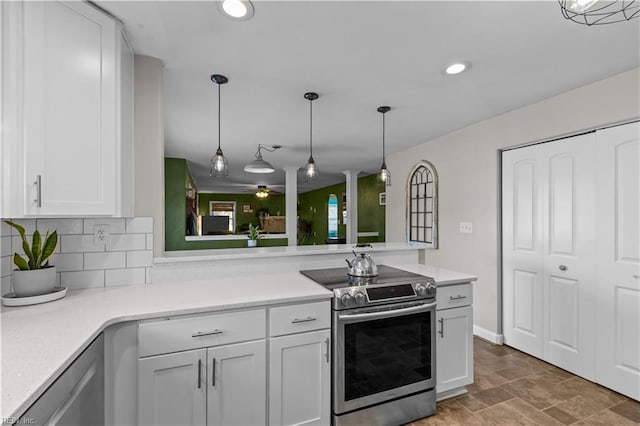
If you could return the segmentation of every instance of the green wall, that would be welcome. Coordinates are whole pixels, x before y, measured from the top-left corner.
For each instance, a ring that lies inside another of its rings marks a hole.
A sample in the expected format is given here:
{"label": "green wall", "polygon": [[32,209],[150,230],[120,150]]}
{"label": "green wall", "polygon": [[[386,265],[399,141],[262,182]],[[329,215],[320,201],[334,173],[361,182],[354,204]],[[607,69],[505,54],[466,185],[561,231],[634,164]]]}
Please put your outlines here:
{"label": "green wall", "polygon": [[[301,220],[308,221],[311,225],[312,235],[303,239],[298,235],[298,243],[302,245],[325,244],[328,232],[328,201],[330,194],[334,194],[338,197],[339,205],[339,214],[338,237],[343,239],[346,235],[346,226],[342,222],[342,194],[346,192],[346,183],[341,183],[298,195],[298,213]],[[377,180],[377,174],[358,178],[358,227],[360,232],[379,231],[379,237],[360,237],[358,242],[385,242],[385,206],[379,206],[379,193],[385,192],[385,185]]]}
{"label": "green wall", "polygon": [[[175,158],[165,158],[165,251],[186,250],[194,250],[224,248],[237,248],[246,247],[246,240],[191,241],[185,241],[186,229],[186,183],[189,178],[189,174],[186,160]],[[258,246],[282,246],[287,245],[287,239],[258,239]],[[284,215],[284,206],[280,211]]]}
{"label": "green wall", "polygon": [[[282,194],[271,194],[265,199],[259,199],[253,194],[222,194],[200,193],[198,196],[199,203],[198,210],[198,215],[209,215],[209,201],[236,201],[236,212],[237,216],[236,223],[236,231],[238,231],[238,226],[243,224],[247,225],[252,222],[255,226],[259,224],[259,215],[258,211],[261,209],[267,209],[270,216],[285,216],[285,196]],[[251,204],[253,207],[253,213],[243,213],[242,204]]]}

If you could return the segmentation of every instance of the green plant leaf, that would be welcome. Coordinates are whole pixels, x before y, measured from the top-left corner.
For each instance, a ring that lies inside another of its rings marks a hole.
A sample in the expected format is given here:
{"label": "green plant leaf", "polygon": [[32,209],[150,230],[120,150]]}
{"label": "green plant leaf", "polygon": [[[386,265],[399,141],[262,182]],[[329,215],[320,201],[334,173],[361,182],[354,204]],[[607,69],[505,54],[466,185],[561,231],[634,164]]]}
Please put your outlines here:
{"label": "green plant leaf", "polygon": [[32,240],[31,250],[34,262],[33,269],[40,269],[41,263],[40,261],[42,252],[42,239],[40,233],[36,228],[33,235]]}
{"label": "green plant leaf", "polygon": [[23,239],[24,237],[25,239],[25,234],[26,232],[24,227],[14,222],[7,220],[3,221],[10,226],[14,227],[19,232]]}
{"label": "green plant leaf", "polygon": [[26,232],[24,227],[14,222],[5,219],[5,223],[15,228],[20,234],[22,240],[22,244],[23,250],[28,259],[28,265],[27,269],[35,269],[34,264],[34,259],[26,237]]}
{"label": "green plant leaf", "polygon": [[57,245],[58,239],[57,231],[55,231],[46,237],[42,251],[41,260],[41,264],[45,264],[45,263],[53,254]]}
{"label": "green plant leaf", "polygon": [[16,253],[14,253],[13,263],[21,270],[29,270],[29,266],[27,262],[19,255]]}

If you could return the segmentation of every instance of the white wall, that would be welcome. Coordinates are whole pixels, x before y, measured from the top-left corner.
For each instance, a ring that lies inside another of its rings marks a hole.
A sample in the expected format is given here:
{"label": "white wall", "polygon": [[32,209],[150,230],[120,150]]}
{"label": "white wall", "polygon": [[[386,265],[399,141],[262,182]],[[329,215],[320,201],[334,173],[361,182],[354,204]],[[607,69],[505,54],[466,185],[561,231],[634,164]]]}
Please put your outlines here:
{"label": "white wall", "polygon": [[[499,184],[499,150],[508,147],[538,141],[603,125],[640,117],[640,68],[623,73],[469,126],[406,150],[389,156],[387,163],[394,176],[394,183],[387,190],[386,242],[406,242],[406,183],[410,169],[421,159],[428,160],[435,165],[439,178],[439,249],[427,250],[425,263],[477,275],[479,280],[474,285],[474,324],[491,332],[498,333],[499,301]],[[473,234],[459,234],[459,222],[473,222]]]}
{"label": "white wall", "polygon": [[153,251],[155,257],[162,256],[164,249],[164,142],[163,65],[159,59],[146,56],[136,55],[134,66],[135,70],[134,93],[134,190],[135,197],[134,208],[134,216],[153,217],[154,234]]}

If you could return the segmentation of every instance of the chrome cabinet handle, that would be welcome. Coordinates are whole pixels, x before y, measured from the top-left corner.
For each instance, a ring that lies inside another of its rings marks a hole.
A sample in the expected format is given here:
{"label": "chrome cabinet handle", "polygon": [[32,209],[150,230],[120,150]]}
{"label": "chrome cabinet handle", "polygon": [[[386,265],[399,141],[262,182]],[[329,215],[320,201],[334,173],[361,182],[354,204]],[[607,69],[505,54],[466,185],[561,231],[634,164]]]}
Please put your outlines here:
{"label": "chrome cabinet handle", "polygon": [[326,354],[325,352],[326,362],[329,363],[330,361],[330,339],[328,338],[327,337],[325,341],[326,347]]}
{"label": "chrome cabinet handle", "polygon": [[216,371],[216,358],[212,358],[212,387],[215,387]]}
{"label": "chrome cabinet handle", "polygon": [[564,271],[566,271],[568,269],[567,266],[563,265],[560,265],[559,268],[559,270]]}
{"label": "chrome cabinet handle", "polygon": [[450,299],[451,301],[465,299],[467,298],[467,296],[461,295],[456,295],[458,296],[453,297],[455,296],[450,296]]}
{"label": "chrome cabinet handle", "polygon": [[293,323],[298,323],[309,322],[317,320],[317,318],[315,317],[309,317],[311,316],[305,318],[299,319],[301,318],[295,318],[290,322]]}
{"label": "chrome cabinet handle", "polygon": [[36,186],[36,197],[35,201],[38,208],[42,208],[42,194],[41,175],[37,175],[36,177],[36,181],[34,183]]}
{"label": "chrome cabinet handle", "polygon": [[441,338],[444,338],[444,320],[445,319],[441,318],[437,321],[440,323],[440,330],[438,332],[441,336]]}
{"label": "chrome cabinet handle", "polygon": [[207,332],[200,332],[200,331],[192,335],[191,337],[194,338],[211,335],[216,335],[221,334],[224,332],[221,330],[215,329],[215,330]]}
{"label": "chrome cabinet handle", "polygon": [[197,388],[200,389],[201,389],[201,374],[202,360],[200,359],[198,359],[198,367],[197,384]]}

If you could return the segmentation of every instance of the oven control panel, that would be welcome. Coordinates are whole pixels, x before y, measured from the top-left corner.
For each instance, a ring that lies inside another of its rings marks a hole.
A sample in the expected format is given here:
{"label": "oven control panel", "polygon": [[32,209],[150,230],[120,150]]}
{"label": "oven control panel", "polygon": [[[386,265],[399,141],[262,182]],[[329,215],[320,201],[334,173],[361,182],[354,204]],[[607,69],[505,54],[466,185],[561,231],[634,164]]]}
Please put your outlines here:
{"label": "oven control panel", "polygon": [[334,309],[338,310],[343,309],[348,309],[371,305],[376,305],[401,301],[405,301],[435,298],[436,292],[436,286],[434,282],[426,281],[416,281],[416,282],[392,284],[376,285],[351,286],[334,290]]}

